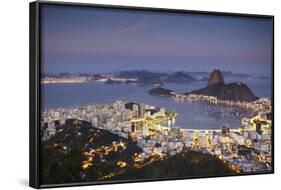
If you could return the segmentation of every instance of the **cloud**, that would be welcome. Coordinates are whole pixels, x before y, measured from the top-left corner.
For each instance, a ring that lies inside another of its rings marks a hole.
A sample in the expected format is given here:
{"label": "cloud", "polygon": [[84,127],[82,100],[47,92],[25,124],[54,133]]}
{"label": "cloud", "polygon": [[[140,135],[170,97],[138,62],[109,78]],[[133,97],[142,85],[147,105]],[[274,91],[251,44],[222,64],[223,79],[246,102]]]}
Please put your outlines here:
{"label": "cloud", "polygon": [[125,32],[136,31],[142,29],[146,26],[147,22],[148,19],[146,18],[143,19],[129,26],[122,28],[118,29],[117,32]]}

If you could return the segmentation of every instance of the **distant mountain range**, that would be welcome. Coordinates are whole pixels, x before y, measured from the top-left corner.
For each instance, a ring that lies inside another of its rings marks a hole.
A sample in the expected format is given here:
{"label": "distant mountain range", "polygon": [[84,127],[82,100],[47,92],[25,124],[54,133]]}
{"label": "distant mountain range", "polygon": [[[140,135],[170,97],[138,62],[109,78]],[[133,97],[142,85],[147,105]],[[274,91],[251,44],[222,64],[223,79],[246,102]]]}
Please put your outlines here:
{"label": "distant mountain range", "polygon": [[137,79],[136,83],[147,84],[162,84],[166,82],[167,83],[188,83],[196,81],[197,79],[190,75],[186,72],[180,72],[168,73],[162,72],[162,73],[146,71],[144,70],[137,70],[135,71],[123,71],[117,74],[116,76],[122,78],[135,78]]}
{"label": "distant mountain range", "polygon": [[[125,83],[148,84],[153,84],[153,85],[157,84],[161,85],[164,83],[182,83],[186,84],[191,82],[200,81],[207,81],[210,74],[209,72],[188,72],[184,71],[172,72],[155,72],[143,70],[134,70],[130,71],[123,71],[110,73],[98,74],[83,74],[85,73],[75,74],[67,73],[67,72],[56,74],[46,74],[41,77],[48,77],[62,78],[77,77],[87,77],[93,80],[108,79],[107,84],[118,84]],[[232,77],[247,78],[251,78],[251,76],[246,74],[234,73],[227,71],[222,71],[223,77]],[[109,77],[115,77],[125,79],[138,79],[134,81],[129,80],[125,81],[119,81],[110,79]]]}
{"label": "distant mountain range", "polygon": [[185,72],[178,72],[170,74],[164,78],[163,79],[164,82],[173,83],[187,83],[196,81],[197,79],[192,76],[189,74]]}
{"label": "distant mountain range", "polygon": [[[143,70],[134,70],[132,71],[122,71],[116,74],[116,76],[124,78],[137,78],[141,81],[144,79],[153,79],[157,81],[172,83],[187,83],[197,81],[207,81],[211,73],[209,72],[188,72],[184,71],[172,72],[154,72]],[[238,77],[242,79],[243,78],[252,78],[252,76],[247,74],[237,73],[233,73],[230,71],[223,71],[221,72],[224,77]]]}
{"label": "distant mountain range", "polygon": [[[236,82],[225,84],[224,79],[223,72],[217,69],[215,69],[210,75],[207,81],[207,86],[201,89],[200,89],[185,93],[186,95],[191,94],[214,96],[221,100],[242,101],[250,102],[259,99],[254,94],[249,88],[247,85],[241,82]],[[173,91],[169,89],[167,89],[160,87],[159,87],[151,89],[148,93],[151,95],[164,96],[173,96]],[[171,77],[173,80],[171,81],[175,81],[179,82],[178,80],[183,81],[186,79],[186,74],[183,80],[182,75],[181,73],[175,76],[177,80],[175,80]]]}

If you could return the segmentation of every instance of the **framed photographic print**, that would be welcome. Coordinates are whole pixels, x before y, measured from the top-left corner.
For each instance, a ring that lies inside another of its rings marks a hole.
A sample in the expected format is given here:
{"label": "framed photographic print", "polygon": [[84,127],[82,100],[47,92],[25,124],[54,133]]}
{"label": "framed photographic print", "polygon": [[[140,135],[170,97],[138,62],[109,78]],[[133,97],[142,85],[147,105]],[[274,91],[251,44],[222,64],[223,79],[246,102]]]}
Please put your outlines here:
{"label": "framed photographic print", "polygon": [[274,74],[273,70],[274,58],[274,17],[269,15],[257,15],[134,7],[86,4],[40,1],[30,3],[30,186],[36,188],[164,180],[266,174],[274,173]]}

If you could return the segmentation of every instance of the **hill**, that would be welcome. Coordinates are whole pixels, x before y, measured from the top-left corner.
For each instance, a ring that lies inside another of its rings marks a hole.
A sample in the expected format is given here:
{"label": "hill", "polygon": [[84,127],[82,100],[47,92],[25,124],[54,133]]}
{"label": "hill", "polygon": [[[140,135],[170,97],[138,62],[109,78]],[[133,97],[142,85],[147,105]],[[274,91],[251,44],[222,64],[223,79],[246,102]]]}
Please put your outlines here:
{"label": "hill", "polygon": [[196,94],[201,95],[214,96],[221,100],[240,101],[244,101],[249,102],[254,101],[258,99],[250,89],[247,85],[241,82],[237,82],[226,84],[224,83],[224,79],[222,74],[219,70],[215,69],[210,75],[208,81],[207,86],[204,88],[197,90],[192,91],[187,93],[188,94]]}
{"label": "hill", "polygon": [[236,173],[231,170],[220,160],[216,157],[211,155],[193,151],[189,151],[184,153],[180,153],[167,159],[159,161],[156,161],[149,165],[143,167],[139,169],[135,169],[133,168],[122,174],[114,177],[113,179],[123,180],[128,179],[150,179],[173,178],[179,178],[202,177],[206,176],[227,175],[232,175]]}
{"label": "hill", "polygon": [[160,87],[155,87],[157,88],[154,88],[148,91],[148,92],[150,95],[161,96],[172,96],[173,91],[171,90]]}
{"label": "hill", "polygon": [[216,69],[214,70],[213,70],[209,77],[208,81],[207,86],[209,86],[220,83],[224,84],[224,78],[220,70]]}
{"label": "hill", "polygon": [[119,137],[119,136],[104,130],[98,129],[92,126],[89,122],[77,120],[67,120],[66,124],[62,126],[60,130],[56,135],[45,142],[41,142],[41,155],[40,166],[41,170],[40,177],[41,184],[48,184],[71,183],[79,182],[96,181],[103,177],[113,173],[118,173],[120,170],[119,162],[126,162],[129,166],[134,164],[132,157],[134,153],[140,153],[141,149],[132,141]]}
{"label": "hill", "polygon": [[177,72],[173,73],[164,78],[163,81],[169,83],[188,83],[196,81],[196,79],[187,73],[185,72]]}
{"label": "hill", "polygon": [[66,121],[65,125],[61,126],[56,135],[45,141],[41,142],[40,155],[40,182],[43,184],[59,184],[63,183],[92,182],[111,180],[119,180],[148,179],[176,177],[185,177],[208,176],[220,174],[233,174],[220,160],[213,156],[197,152],[190,151],[150,163],[151,164],[145,164],[140,168],[136,167],[136,163],[133,157],[143,151],[132,140],[122,138],[117,135],[110,132],[93,127],[89,122],[72,119]]}

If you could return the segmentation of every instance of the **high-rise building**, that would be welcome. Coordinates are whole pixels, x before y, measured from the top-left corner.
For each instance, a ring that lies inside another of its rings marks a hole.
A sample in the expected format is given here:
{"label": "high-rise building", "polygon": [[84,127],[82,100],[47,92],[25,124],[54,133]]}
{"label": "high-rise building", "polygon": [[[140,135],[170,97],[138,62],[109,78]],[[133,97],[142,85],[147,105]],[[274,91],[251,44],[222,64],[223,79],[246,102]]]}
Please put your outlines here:
{"label": "high-rise building", "polygon": [[145,104],[141,103],[140,106],[140,111],[139,109],[140,113],[139,117],[142,118],[144,117],[145,109]]}
{"label": "high-rise building", "polygon": [[113,110],[116,112],[118,112],[118,105],[115,101],[113,104]]}
{"label": "high-rise building", "polygon": [[98,118],[97,117],[93,117],[91,120],[92,125],[95,127],[99,126],[98,125]]}
{"label": "high-rise building", "polygon": [[125,108],[125,103],[124,105],[123,101],[117,100],[117,101],[113,103],[113,107],[114,111],[119,112],[123,111]]}
{"label": "high-rise building", "polygon": [[132,107],[133,111],[133,115],[136,117],[139,117],[139,106],[136,104],[135,103]]}
{"label": "high-rise building", "polygon": [[131,131],[136,132],[142,132],[144,127],[144,121],[140,120],[138,121],[134,121],[132,122],[132,126]]}
{"label": "high-rise building", "polygon": [[223,125],[222,128],[222,136],[227,137],[229,136],[229,132],[230,130],[227,126]]}
{"label": "high-rise building", "polygon": [[160,109],[159,113],[160,111],[159,115],[161,116],[165,116],[165,108],[160,108]]}
{"label": "high-rise building", "polygon": [[260,121],[256,121],[255,124],[256,128],[256,132],[259,134],[262,134],[262,123]]}

